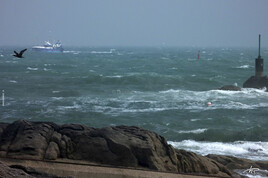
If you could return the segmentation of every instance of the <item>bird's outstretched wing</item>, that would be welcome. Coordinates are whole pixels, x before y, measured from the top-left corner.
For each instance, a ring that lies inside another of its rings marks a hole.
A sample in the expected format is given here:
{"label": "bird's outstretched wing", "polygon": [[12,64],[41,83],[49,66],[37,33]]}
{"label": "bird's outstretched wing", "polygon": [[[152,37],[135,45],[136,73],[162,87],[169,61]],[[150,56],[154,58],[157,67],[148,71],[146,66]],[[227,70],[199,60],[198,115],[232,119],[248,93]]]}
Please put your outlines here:
{"label": "bird's outstretched wing", "polygon": [[24,49],[20,51],[19,55],[22,56],[22,54],[28,49]]}
{"label": "bird's outstretched wing", "polygon": [[15,51],[13,52],[17,55],[20,55]]}

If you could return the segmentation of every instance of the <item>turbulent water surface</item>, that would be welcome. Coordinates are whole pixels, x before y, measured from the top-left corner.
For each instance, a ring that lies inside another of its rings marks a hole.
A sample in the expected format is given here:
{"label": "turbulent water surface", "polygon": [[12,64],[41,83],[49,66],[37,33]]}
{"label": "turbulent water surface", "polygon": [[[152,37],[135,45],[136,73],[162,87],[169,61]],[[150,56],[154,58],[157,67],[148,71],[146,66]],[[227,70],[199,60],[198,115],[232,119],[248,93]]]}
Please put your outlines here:
{"label": "turbulent water surface", "polygon": [[[0,52],[0,89],[5,91],[5,106],[0,107],[0,122],[12,122],[19,119],[24,119],[34,121],[52,121],[59,124],[70,123],[78,123],[94,127],[101,127],[119,125],[135,125],[154,131],[163,136],[175,147],[193,151],[204,155],[210,153],[230,155],[257,160],[268,160],[268,93],[263,89],[244,89],[240,91],[221,91],[216,89],[227,84],[242,86],[244,81],[254,74],[254,63],[257,56],[257,49],[245,48],[208,48],[204,49],[190,48],[75,48],[68,48],[62,53],[38,53],[28,49],[22,59],[15,58],[11,55],[14,49],[19,50],[19,47],[1,47]],[[261,56],[268,61],[268,49],[264,49]],[[267,74],[268,64],[265,60],[264,70]],[[197,53],[200,49],[200,59],[197,61]],[[208,101],[213,105],[207,106]]]}

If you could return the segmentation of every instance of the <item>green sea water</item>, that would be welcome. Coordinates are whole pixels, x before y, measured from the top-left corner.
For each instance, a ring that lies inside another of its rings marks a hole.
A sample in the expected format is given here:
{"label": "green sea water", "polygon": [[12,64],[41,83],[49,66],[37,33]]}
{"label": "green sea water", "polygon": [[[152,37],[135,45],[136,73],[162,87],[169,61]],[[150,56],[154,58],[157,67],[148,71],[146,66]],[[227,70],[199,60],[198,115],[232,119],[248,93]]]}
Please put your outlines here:
{"label": "green sea water", "polygon": [[[246,80],[254,74],[255,59],[257,55],[257,49],[253,48],[153,48],[120,48],[66,47],[63,53],[44,53],[34,52],[30,48],[24,53],[25,58],[20,59],[12,57],[13,49],[20,50],[20,47],[0,47],[0,89],[4,90],[5,100],[5,106],[0,107],[0,122],[12,122],[19,119],[34,121],[51,121],[59,124],[70,123],[78,123],[93,127],[101,127],[121,125],[135,125],[155,132],[163,136],[175,147],[190,150],[202,154],[214,153],[231,155],[258,160],[268,160],[268,93],[263,89],[242,89],[242,91],[222,91],[217,89],[224,85],[237,85],[241,87]],[[268,49],[263,49],[261,54],[264,59],[264,73],[268,74]],[[197,59],[198,50],[200,50],[200,60]],[[207,107],[207,102],[212,102],[211,106]]]}

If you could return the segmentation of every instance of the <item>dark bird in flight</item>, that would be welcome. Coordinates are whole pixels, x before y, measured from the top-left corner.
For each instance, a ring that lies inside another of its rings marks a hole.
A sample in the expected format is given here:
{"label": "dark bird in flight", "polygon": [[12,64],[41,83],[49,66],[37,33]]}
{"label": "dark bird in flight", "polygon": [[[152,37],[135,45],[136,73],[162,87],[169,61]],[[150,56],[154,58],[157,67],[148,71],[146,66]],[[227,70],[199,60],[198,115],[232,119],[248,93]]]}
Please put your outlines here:
{"label": "dark bird in flight", "polygon": [[19,58],[23,58],[22,54],[23,56],[23,53],[28,49],[24,49],[19,52],[21,53],[17,53],[15,50],[14,53],[16,54],[12,55]]}

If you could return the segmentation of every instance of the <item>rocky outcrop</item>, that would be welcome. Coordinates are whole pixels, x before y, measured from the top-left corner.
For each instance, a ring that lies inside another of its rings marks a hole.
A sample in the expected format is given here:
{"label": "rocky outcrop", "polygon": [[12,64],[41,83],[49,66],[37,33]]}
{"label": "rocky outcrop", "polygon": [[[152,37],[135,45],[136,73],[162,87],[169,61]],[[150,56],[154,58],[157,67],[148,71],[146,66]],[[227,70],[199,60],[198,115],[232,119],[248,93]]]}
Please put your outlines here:
{"label": "rocky outcrop", "polygon": [[219,89],[219,90],[223,90],[234,91],[241,91],[241,88],[237,86],[231,85],[226,85],[220,88]]}
{"label": "rocky outcrop", "polygon": [[[268,89],[268,77],[266,76],[261,77],[251,76],[248,80],[244,82],[243,87],[246,88],[255,88],[260,89],[264,88]],[[267,89],[266,91],[268,91]]]}
{"label": "rocky outcrop", "polygon": [[5,164],[4,163],[0,161],[0,178],[75,178],[71,176],[66,177],[66,176],[64,177],[51,174],[49,174],[44,172],[38,171],[33,168],[29,167],[28,163],[26,167],[19,165],[14,165],[10,166],[10,167]]}
{"label": "rocky outcrop", "polygon": [[192,152],[190,152],[183,150],[177,150],[178,166],[178,171],[184,173],[199,173],[208,174],[213,176],[226,177],[230,177],[233,175],[232,174],[226,167],[221,164],[217,162],[212,159],[202,156],[196,154]]}
{"label": "rocky outcrop", "polygon": [[254,161],[246,159],[240,158],[238,158],[231,156],[218,155],[210,154],[211,155],[207,155],[207,157],[214,160],[219,163],[220,163],[229,169],[247,169],[251,167],[251,166],[256,168],[265,169],[263,170],[268,170],[268,162],[266,161]]}
{"label": "rocky outcrop", "polygon": [[[231,170],[236,174],[237,174],[237,177],[248,177],[250,174],[251,178],[252,176],[259,177],[268,177],[268,171],[267,173],[268,167],[268,162],[266,161],[254,161],[246,159],[240,158],[238,158],[231,156],[218,155],[210,154],[211,155],[207,155],[207,157],[214,160],[219,163],[220,163],[226,167],[227,168]],[[248,174],[247,170],[252,167],[253,168],[257,168],[256,172],[249,174]]]}
{"label": "rocky outcrop", "polygon": [[21,178],[35,178],[30,175],[19,169],[17,169],[11,168],[1,162],[0,163],[0,177],[3,178],[12,178],[16,177]]}
{"label": "rocky outcrop", "polygon": [[38,160],[70,160],[70,162],[76,161],[87,161],[91,163],[103,165],[108,165],[155,170],[162,171],[166,171],[184,173],[209,174],[224,177],[229,177],[232,175],[229,170],[219,163],[211,159],[189,152],[182,150],[176,150],[170,145],[168,145],[166,140],[162,137],[155,133],[138,127],[130,126],[121,126],[101,128],[94,128],[76,124],[66,124],[61,126],[48,122],[31,122],[23,120],[19,120],[11,124],[0,123],[0,157],[5,158],[12,158]]}
{"label": "rocky outcrop", "polygon": [[102,128],[100,129],[92,128],[76,124],[68,124],[60,126],[53,123],[43,122],[32,122],[21,120],[0,128],[3,129],[0,142],[0,157],[32,159],[41,160],[47,159],[54,160],[61,158],[66,158],[76,160],[84,160],[101,164],[105,164],[112,165],[130,167],[141,167],[155,170],[168,171],[177,171],[177,160],[175,150],[171,146],[167,144],[166,140],[162,137],[153,132],[148,131],[137,127],[132,127],[122,126]]}

